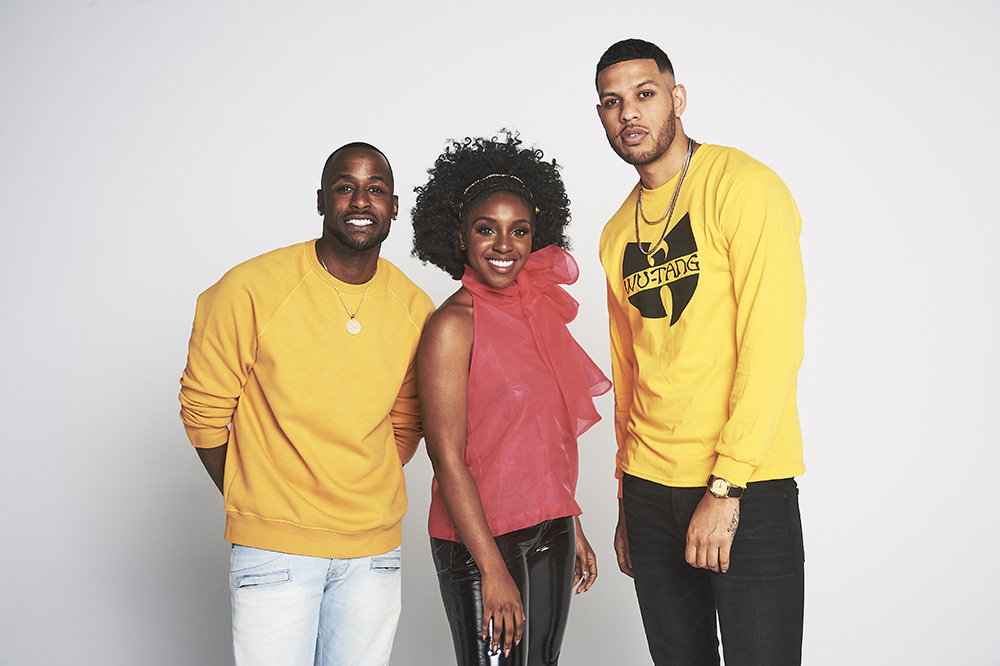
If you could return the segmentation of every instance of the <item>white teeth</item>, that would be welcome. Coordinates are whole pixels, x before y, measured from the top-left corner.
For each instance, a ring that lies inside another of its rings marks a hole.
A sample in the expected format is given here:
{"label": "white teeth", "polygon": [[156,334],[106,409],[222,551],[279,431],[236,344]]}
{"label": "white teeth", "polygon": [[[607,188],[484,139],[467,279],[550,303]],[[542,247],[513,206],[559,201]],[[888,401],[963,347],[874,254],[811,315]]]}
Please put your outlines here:
{"label": "white teeth", "polygon": [[362,227],[365,226],[369,226],[373,224],[372,220],[365,218],[363,219],[349,219],[345,220],[346,224]]}
{"label": "white teeth", "polygon": [[514,261],[512,260],[496,260],[492,259],[487,261],[499,268],[508,268],[513,265]]}

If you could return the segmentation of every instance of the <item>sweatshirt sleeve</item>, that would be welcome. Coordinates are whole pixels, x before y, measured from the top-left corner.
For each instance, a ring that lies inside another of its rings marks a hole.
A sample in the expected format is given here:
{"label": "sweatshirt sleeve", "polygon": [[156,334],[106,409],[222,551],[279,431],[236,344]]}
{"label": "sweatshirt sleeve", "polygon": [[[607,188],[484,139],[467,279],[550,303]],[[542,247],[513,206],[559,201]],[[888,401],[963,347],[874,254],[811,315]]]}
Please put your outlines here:
{"label": "sweatshirt sleeve", "polygon": [[416,368],[416,362],[414,358],[410,363],[405,377],[390,414],[398,454],[402,464],[408,463],[415,453],[423,434],[421,417],[417,395]]}
{"label": "sweatshirt sleeve", "polygon": [[635,360],[630,325],[609,284],[607,292],[609,319],[614,405],[614,422],[616,439],[618,448],[615,475],[618,480],[618,496],[621,497],[621,485],[622,473],[621,459],[624,454],[633,396],[633,371]]}
{"label": "sweatshirt sleeve", "polygon": [[801,220],[794,201],[784,184],[773,172],[762,167],[733,185],[723,204],[721,222],[729,247],[729,258],[737,307],[736,322],[737,363],[729,405],[729,417],[716,444],[717,458],[713,473],[737,485],[745,486],[755,468],[760,464],[777,431],[794,389],[797,371],[803,358],[803,330],[805,311],[805,287],[799,240]]}
{"label": "sweatshirt sleeve", "polygon": [[225,277],[199,297],[189,347],[187,364],[181,378],[181,419],[191,443],[198,448],[214,448],[227,443],[229,438],[229,427],[240,395],[255,360],[257,340],[249,295],[245,290],[232,286]]}
{"label": "sweatshirt sleeve", "polygon": [[416,365],[416,349],[422,331],[434,309],[433,302],[422,292],[413,285],[411,288],[416,291],[411,300],[406,301],[409,320],[416,330],[416,337],[409,366],[390,414],[398,454],[403,465],[412,459],[423,436],[423,428],[418,396]]}

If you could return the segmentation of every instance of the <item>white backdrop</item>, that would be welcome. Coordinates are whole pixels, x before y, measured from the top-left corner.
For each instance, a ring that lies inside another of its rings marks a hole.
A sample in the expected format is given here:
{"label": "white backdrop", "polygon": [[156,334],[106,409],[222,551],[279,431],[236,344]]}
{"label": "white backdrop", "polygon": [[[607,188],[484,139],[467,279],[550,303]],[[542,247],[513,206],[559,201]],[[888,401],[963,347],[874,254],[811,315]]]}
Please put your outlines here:
{"label": "white backdrop", "polygon": [[[439,303],[456,284],[409,257],[412,192],[448,139],[513,128],[562,163],[574,215],[571,233],[584,275],[572,291],[582,305],[574,333],[604,368],[609,369],[603,280],[596,253],[598,232],[637,178],[608,148],[594,110],[593,65],[608,44],[631,35],[656,41],[669,53],[690,96],[684,126],[698,140],[737,146],[773,167],[789,185],[802,211],[809,308],[799,395],[809,471],[800,479],[807,551],[806,665],[1000,663],[995,637],[998,595],[996,511],[998,455],[995,248],[1000,238],[995,197],[1000,6],[995,0],[795,2],[505,2],[409,2],[3,0],[0,4],[0,439],[0,665],[66,664],[197,666],[230,663],[227,568],[221,500],[183,435],[176,398],[196,296],[234,264],[258,254],[320,234],[314,194],[326,154],[346,141],[367,140],[383,148],[393,163],[402,212],[383,251]],[[611,539],[616,513],[610,397],[598,403],[606,419],[582,439],[579,496],[602,572],[593,591],[575,600],[564,650],[564,664],[649,664],[633,591],[614,563]],[[424,532],[431,465],[421,452],[407,468],[411,507],[404,524],[404,605],[392,663],[403,666],[454,663]]]}

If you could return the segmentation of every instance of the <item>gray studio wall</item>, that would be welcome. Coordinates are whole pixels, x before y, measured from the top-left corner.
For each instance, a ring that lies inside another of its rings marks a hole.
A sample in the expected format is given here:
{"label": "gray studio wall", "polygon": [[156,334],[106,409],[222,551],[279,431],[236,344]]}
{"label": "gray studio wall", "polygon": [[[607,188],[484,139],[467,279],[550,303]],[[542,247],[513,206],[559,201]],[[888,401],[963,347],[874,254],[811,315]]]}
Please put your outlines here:
{"label": "gray studio wall", "polygon": [[[684,126],[698,140],[738,146],[773,167],[787,182],[801,207],[809,297],[806,358],[798,385],[809,471],[801,480],[807,547],[806,664],[1000,664],[1000,650],[992,640],[1000,582],[989,574],[999,544],[990,509],[997,466],[994,248],[997,244],[995,85],[997,2],[772,2],[502,3],[165,2],[8,0],[0,4],[0,368],[0,539],[0,666],[89,664],[220,665],[230,660],[227,573],[221,501],[180,429],[176,396],[196,296],[236,262],[319,234],[314,195],[324,157],[335,147],[356,138],[380,145],[395,165],[401,214],[383,252],[440,302],[457,285],[409,257],[408,213],[414,193],[447,138],[486,134],[508,126],[561,162],[575,215],[571,231],[584,276],[571,290],[582,304],[574,332],[602,366],[608,370],[604,283],[595,252],[599,230],[635,181],[634,172],[609,151],[594,110],[593,66],[605,46],[625,36],[651,38],[667,49],[690,96]],[[614,563],[611,539],[616,514],[612,427],[607,419],[582,438],[579,494],[587,532],[599,554],[600,577],[594,589],[574,603],[564,651],[566,664],[649,664],[633,593]],[[451,664],[451,649],[425,539],[430,465],[422,453],[406,468],[412,506],[405,522],[404,606],[392,663],[407,666]],[[598,406],[608,420],[613,408],[606,396]]]}

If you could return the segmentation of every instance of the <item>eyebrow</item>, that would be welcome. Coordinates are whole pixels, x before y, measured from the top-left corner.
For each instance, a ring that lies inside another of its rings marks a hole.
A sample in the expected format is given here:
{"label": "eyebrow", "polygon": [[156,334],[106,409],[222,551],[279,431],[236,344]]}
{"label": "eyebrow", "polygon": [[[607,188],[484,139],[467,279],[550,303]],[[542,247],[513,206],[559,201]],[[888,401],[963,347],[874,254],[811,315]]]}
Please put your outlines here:
{"label": "eyebrow", "polygon": [[[630,90],[633,91],[643,87],[655,87],[657,88],[662,87],[653,79],[647,79],[632,86]],[[612,96],[620,96],[620,94],[616,92],[605,92],[600,95],[601,99]]]}
{"label": "eyebrow", "polygon": [[[481,216],[474,219],[473,224],[484,222],[495,224],[499,224],[499,222],[494,218],[487,216]],[[520,224],[522,223],[527,224],[531,227],[531,221],[525,218],[521,218],[511,222],[512,225]]]}
{"label": "eyebrow", "polygon": [[[342,180],[357,181],[362,180],[353,174],[340,174],[332,179],[331,184]],[[372,180],[379,181],[385,184],[388,184],[388,180],[383,177],[376,174],[366,178],[370,181]]]}

